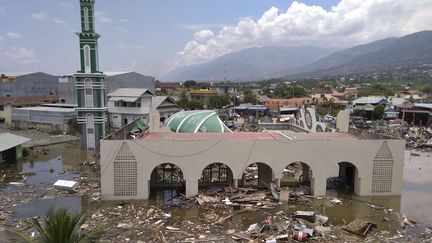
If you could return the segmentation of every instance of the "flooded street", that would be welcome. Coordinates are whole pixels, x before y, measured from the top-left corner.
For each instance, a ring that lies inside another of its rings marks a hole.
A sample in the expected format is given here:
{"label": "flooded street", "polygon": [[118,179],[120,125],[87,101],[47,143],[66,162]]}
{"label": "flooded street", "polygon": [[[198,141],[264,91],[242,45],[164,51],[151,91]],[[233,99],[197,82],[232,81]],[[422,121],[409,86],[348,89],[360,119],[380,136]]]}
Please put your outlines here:
{"label": "flooded street", "polygon": [[[228,227],[242,229],[247,229],[250,225],[261,221],[268,215],[275,214],[281,211],[288,215],[298,210],[305,210],[318,212],[329,217],[333,225],[342,225],[359,218],[378,223],[378,229],[390,232],[396,232],[399,228],[400,217],[397,213],[391,214],[381,209],[380,206],[391,209],[395,212],[400,212],[417,221],[417,223],[426,226],[432,226],[432,211],[430,207],[432,203],[432,180],[430,176],[432,172],[432,154],[419,152],[414,155],[407,151],[405,163],[403,193],[401,197],[341,197],[342,204],[336,204],[329,202],[333,197],[318,198],[308,205],[290,203],[277,206],[271,209],[246,212],[234,215],[228,225],[215,227],[216,232],[222,231]],[[37,216],[44,216],[51,208],[65,207],[76,213],[88,210],[92,212],[117,205],[119,202],[102,202],[98,200],[93,200],[82,194],[58,190],[53,188],[52,184],[59,179],[80,179],[84,170],[92,170],[91,168],[83,169],[82,162],[87,160],[87,154],[81,151],[77,142],[72,142],[35,149],[23,162],[18,163],[9,169],[14,173],[22,174],[24,179],[15,181],[13,177],[3,182],[1,186],[1,193],[3,197],[0,212],[13,212],[6,221],[6,225],[13,225],[25,219]],[[179,194],[171,190],[156,192],[151,200],[136,202],[136,206],[150,207],[154,206],[168,212],[181,221],[197,225],[201,224],[203,219],[211,217],[207,208],[200,208],[194,203],[181,207],[175,207],[183,202],[179,198],[171,199]],[[6,236],[0,232],[0,243],[11,237]]]}

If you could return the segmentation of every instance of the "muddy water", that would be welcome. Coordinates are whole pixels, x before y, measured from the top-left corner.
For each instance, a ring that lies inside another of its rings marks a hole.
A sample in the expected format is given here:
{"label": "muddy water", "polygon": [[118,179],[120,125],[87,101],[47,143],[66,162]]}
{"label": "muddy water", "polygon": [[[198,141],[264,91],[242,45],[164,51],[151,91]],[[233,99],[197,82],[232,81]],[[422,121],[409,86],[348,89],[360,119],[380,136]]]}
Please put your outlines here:
{"label": "muddy water", "polygon": [[404,171],[404,180],[401,205],[401,211],[408,216],[413,218],[428,225],[432,225],[432,152],[427,153],[417,152],[420,156],[413,156],[410,152],[406,152]]}
{"label": "muddy water", "polygon": [[[312,206],[292,205],[281,205],[275,209],[266,211],[249,212],[233,217],[233,222],[243,228],[247,228],[250,224],[258,222],[264,218],[266,213],[273,213],[283,210],[291,213],[297,210],[312,210],[329,216],[333,224],[342,224],[357,218],[369,219],[375,222],[383,222],[384,218],[393,217],[380,210],[370,207],[368,203],[385,206],[392,209],[396,212],[400,211],[409,217],[427,225],[432,225],[432,210],[430,210],[432,203],[432,159],[432,153],[420,153],[420,156],[413,156],[407,151],[405,163],[403,193],[401,197],[353,197],[343,198],[343,204],[337,205],[332,204],[329,199],[316,200]],[[24,183],[43,185],[47,183],[53,183],[58,179],[72,179],[79,176],[80,163],[86,159],[87,154],[81,151],[78,143],[68,143],[49,146],[44,150],[37,151],[36,156],[31,157],[26,161],[16,165],[17,171],[32,172],[36,174],[27,177]],[[43,216],[51,207],[66,207],[76,212],[88,209],[87,199],[73,196],[34,200],[14,207],[16,214],[14,218],[19,219],[36,216]],[[206,212],[196,207],[186,209],[173,207],[170,212],[181,217],[185,220],[192,220],[204,216]],[[158,193],[158,197],[144,202],[148,204],[163,207],[163,203],[179,203],[175,200],[169,199],[177,194],[171,192]],[[397,227],[397,219],[390,219],[392,223],[378,223],[380,229],[394,231]],[[21,189],[7,187],[3,190],[19,190]],[[65,170],[74,170],[77,172],[69,171],[62,175]]]}

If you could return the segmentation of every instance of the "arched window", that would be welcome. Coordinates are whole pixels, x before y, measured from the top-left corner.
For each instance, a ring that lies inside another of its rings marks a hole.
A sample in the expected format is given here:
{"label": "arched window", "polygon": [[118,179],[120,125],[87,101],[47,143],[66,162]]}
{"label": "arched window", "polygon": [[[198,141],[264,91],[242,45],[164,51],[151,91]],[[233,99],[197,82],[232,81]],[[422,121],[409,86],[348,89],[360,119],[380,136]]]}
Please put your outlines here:
{"label": "arched window", "polygon": [[84,10],[84,29],[87,31],[89,31],[90,27],[89,20],[89,11],[87,7],[85,7]]}
{"label": "arched window", "polygon": [[93,97],[92,80],[90,79],[86,79],[84,80],[85,96],[85,107],[89,107],[89,108],[93,107]]}
{"label": "arched window", "polygon": [[91,62],[90,51],[90,47],[89,45],[85,45],[83,48],[84,50],[84,59],[85,73],[91,73]]}
{"label": "arched window", "polygon": [[86,125],[87,143],[87,149],[94,149],[95,147],[95,131],[94,118],[93,114],[89,113],[87,114],[86,115]]}

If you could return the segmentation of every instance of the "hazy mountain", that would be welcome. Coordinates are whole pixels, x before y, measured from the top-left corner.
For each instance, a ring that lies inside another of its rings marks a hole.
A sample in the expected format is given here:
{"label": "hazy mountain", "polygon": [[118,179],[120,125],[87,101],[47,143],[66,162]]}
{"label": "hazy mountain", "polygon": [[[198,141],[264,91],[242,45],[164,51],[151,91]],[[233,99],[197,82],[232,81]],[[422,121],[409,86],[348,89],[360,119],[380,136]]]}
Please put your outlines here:
{"label": "hazy mountain", "polygon": [[417,67],[423,64],[432,64],[432,31],[418,32],[398,38],[390,38],[357,46],[340,51],[323,58],[309,65],[304,66],[293,72],[289,71],[285,72],[288,76],[299,77],[312,76],[316,77],[323,76],[328,76],[348,74],[356,74],[395,70],[399,68],[408,68]]}
{"label": "hazy mountain", "polygon": [[300,67],[318,60],[334,52],[336,49],[314,47],[310,46],[286,47],[280,46],[272,46],[270,47],[258,47],[245,49],[241,51],[225,55],[207,63],[187,66],[178,68],[163,76],[161,80],[168,81],[183,81],[187,80],[208,81],[218,81],[223,80],[224,76],[225,64],[226,66],[226,78],[229,80],[237,81],[263,79],[272,77],[290,72]]}
{"label": "hazy mountain", "polygon": [[199,81],[214,81],[223,80],[225,64],[227,68],[226,79],[236,81],[255,80],[285,76],[295,78],[329,76],[390,71],[398,69],[415,68],[423,64],[432,64],[432,31],[423,31],[397,38],[389,38],[353,47],[335,52],[329,49],[310,46],[288,47],[275,46],[271,47],[251,48],[225,55],[207,63],[182,67],[170,72],[162,78],[167,81],[183,81],[191,79]]}

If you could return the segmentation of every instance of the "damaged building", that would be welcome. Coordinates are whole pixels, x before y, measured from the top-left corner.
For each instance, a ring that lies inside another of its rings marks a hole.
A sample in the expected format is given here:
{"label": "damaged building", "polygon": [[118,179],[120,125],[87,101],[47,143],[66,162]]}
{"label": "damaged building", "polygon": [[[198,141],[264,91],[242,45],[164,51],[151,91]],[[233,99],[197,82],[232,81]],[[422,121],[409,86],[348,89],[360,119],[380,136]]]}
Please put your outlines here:
{"label": "damaged building", "polygon": [[405,141],[400,139],[376,139],[372,140],[362,139],[346,132],[311,133],[286,131],[242,132],[232,132],[223,125],[219,118],[209,111],[188,111],[175,114],[162,125],[158,112],[152,109],[150,115],[149,132],[131,139],[113,139],[107,138],[101,141],[101,182],[103,199],[110,200],[145,199],[149,197],[151,188],[157,186],[170,186],[183,189],[188,197],[196,195],[200,187],[222,184],[238,187],[242,186],[265,187],[272,183],[283,187],[290,183],[286,179],[286,173],[294,167],[301,167],[302,174],[298,181],[310,184],[310,194],[317,196],[327,195],[327,180],[332,174],[333,168],[338,167],[338,176],[344,179],[346,184],[351,187],[353,193],[362,196],[401,195]]}

